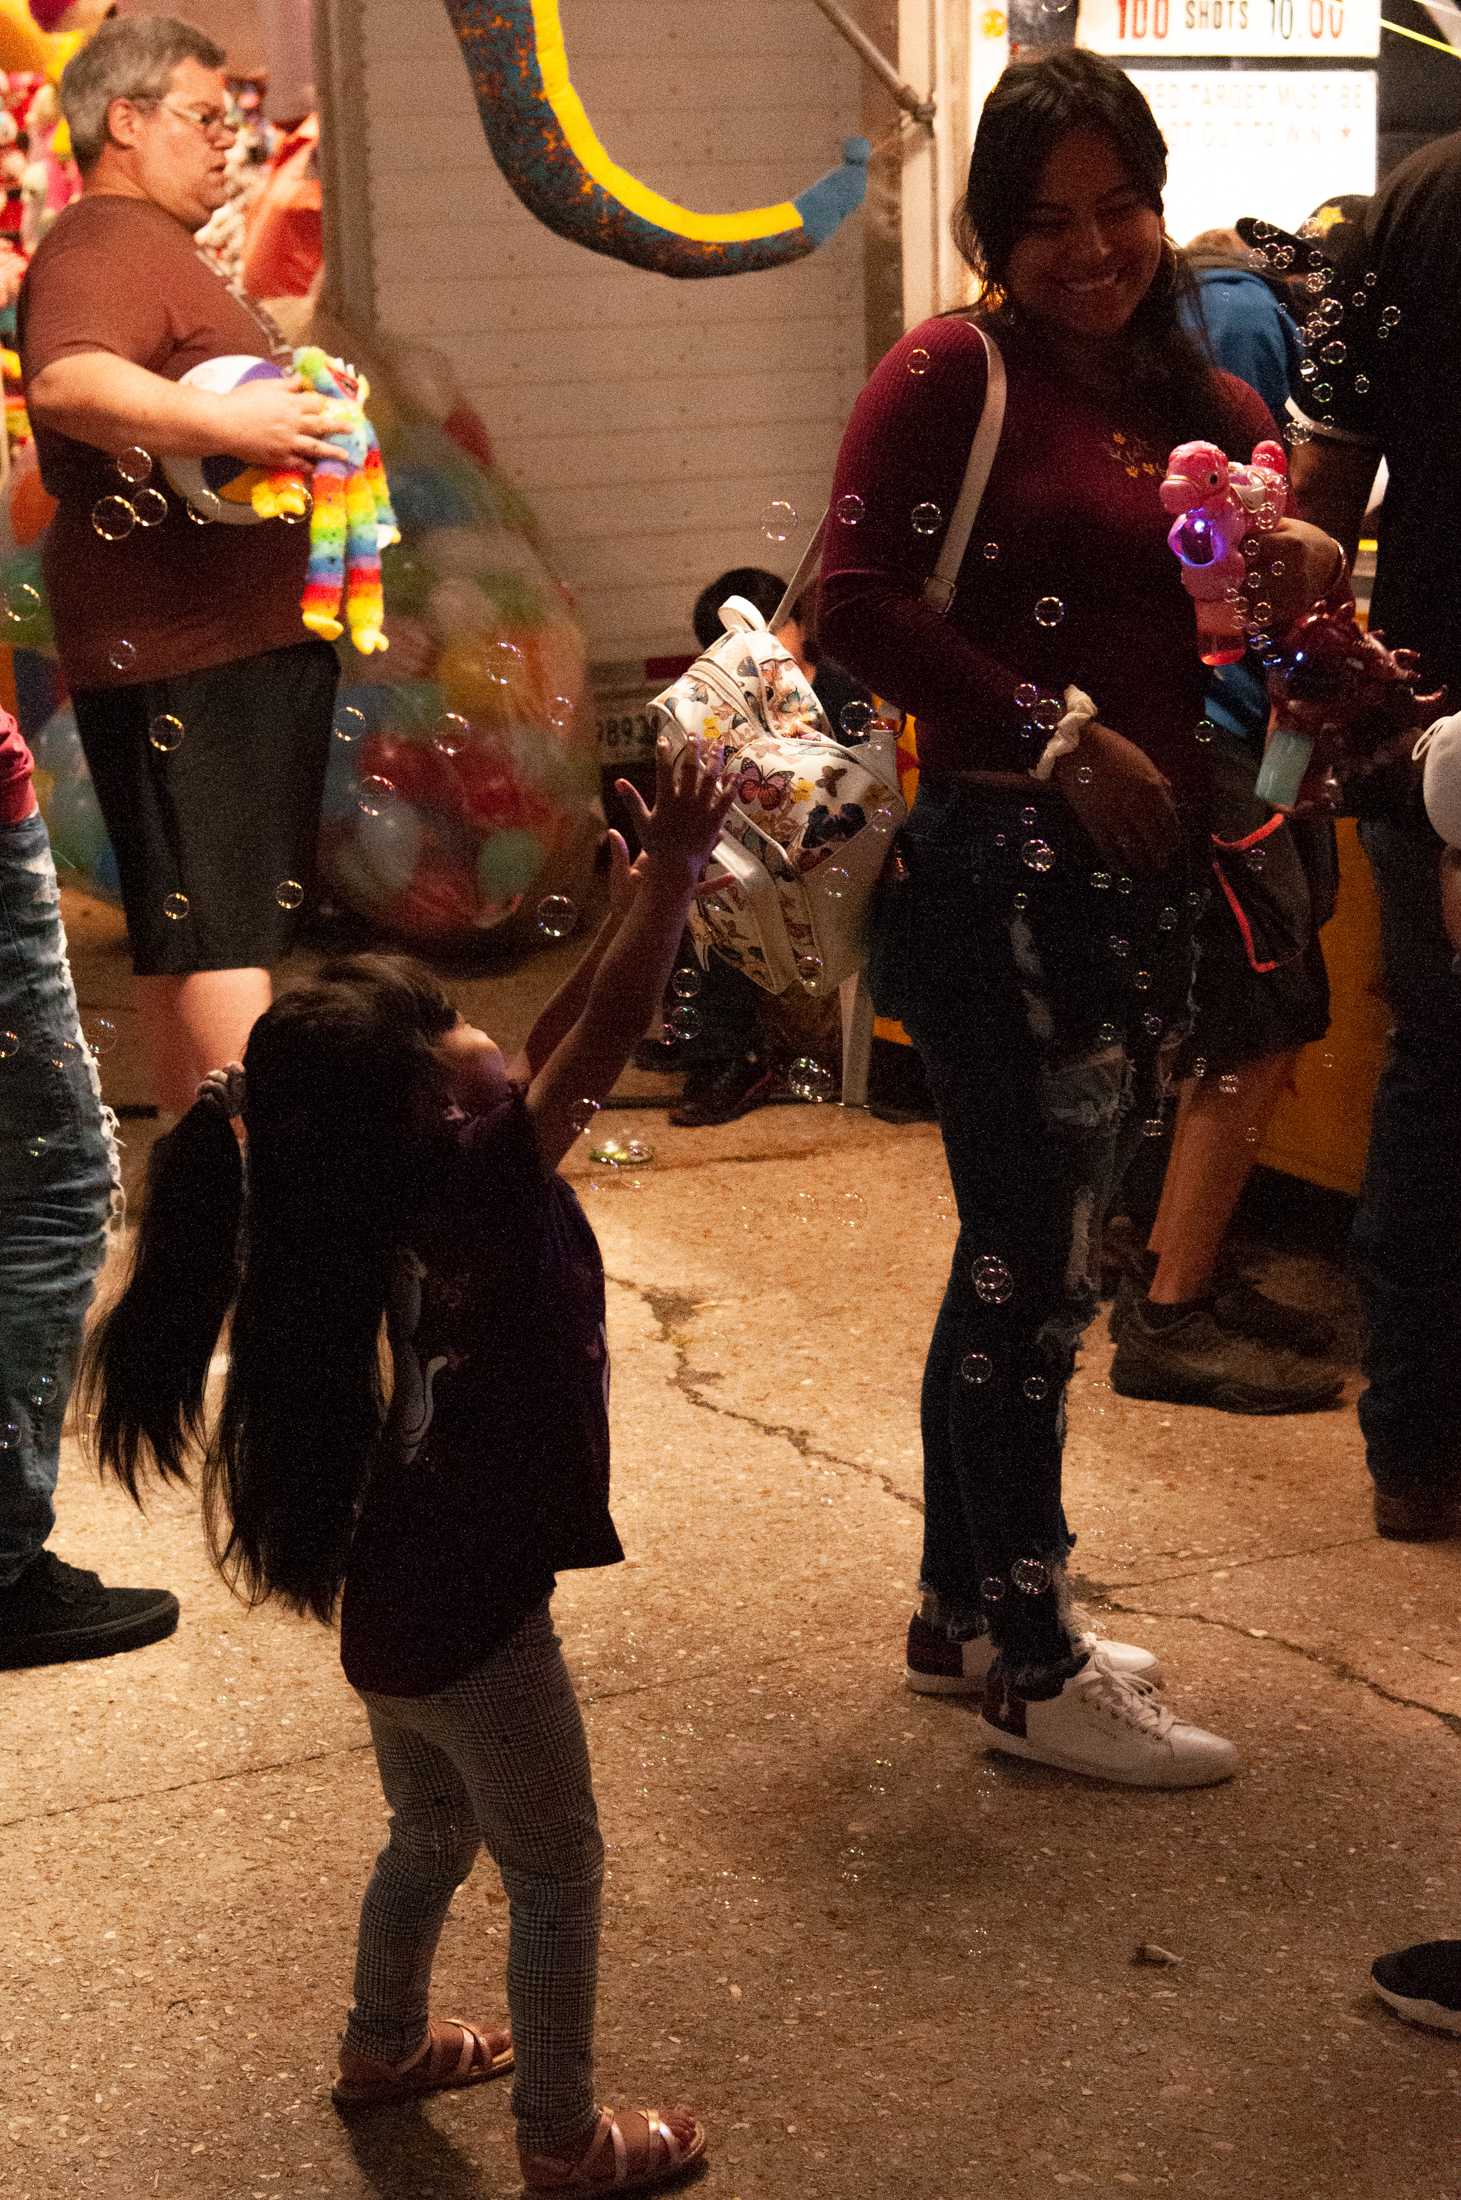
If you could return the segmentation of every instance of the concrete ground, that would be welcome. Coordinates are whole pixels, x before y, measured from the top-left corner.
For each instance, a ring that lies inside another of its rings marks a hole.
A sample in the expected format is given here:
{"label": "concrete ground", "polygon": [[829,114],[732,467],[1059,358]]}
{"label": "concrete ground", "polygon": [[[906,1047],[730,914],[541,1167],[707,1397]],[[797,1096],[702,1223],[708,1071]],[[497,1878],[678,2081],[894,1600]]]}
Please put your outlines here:
{"label": "concrete ground", "polygon": [[[1068,1495],[1084,1592],[1105,1626],[1162,1652],[1178,1706],[1239,1740],[1246,1768],[1232,1786],[1184,1796],[1107,1788],[983,1755],[968,1708],[904,1692],[900,1651],[919,1545],[918,1375],[953,1231],[936,1133],[828,1108],[785,1107],[712,1132],[674,1132],[659,1114],[605,1112],[655,1143],[654,1163],[625,1177],[573,1161],[610,1273],[618,1518],[629,1564],[564,1580],[556,1609],[587,1708],[609,1856],[599,2082],[616,2101],[691,2100],[712,2126],[714,2200],[994,2200],[1174,2193],[1200,2200],[1454,2200],[1461,2191],[1461,2043],[1404,2027],[1366,1992],[1367,1962],[1387,1946],[1461,1931],[1461,1549],[1377,1542],[1352,1408],[1269,1422],[1123,1402],[1106,1387],[1107,1338],[1094,1334],[1072,1397]],[[384,1819],[362,1716],[319,1629],[236,1606],[208,1570],[192,1506],[159,1500],[146,1520],[91,1478],[68,1440],[56,1549],[116,1580],[169,1583],[185,1606],[177,1638],[118,1660],[0,1677],[0,1852],[11,1894],[0,1915],[0,2187],[10,2200],[478,2200],[517,2189],[505,2089],[488,2088],[342,2127],[326,2098],[350,1968],[355,1910]],[[439,1955],[439,2009],[492,2020],[501,2008],[505,1905],[485,1863],[460,1896]],[[143,1098],[115,919],[68,901],[84,1012],[116,1013],[123,1040],[103,1068],[115,1100]],[[519,1035],[560,954],[460,989],[491,1029]],[[1273,1276],[1310,1303],[1341,1293],[1334,1270],[1285,1256]],[[1171,1967],[1138,1961],[1144,1942],[1172,1952]],[[127,1125],[134,1178],[147,1128]]]}

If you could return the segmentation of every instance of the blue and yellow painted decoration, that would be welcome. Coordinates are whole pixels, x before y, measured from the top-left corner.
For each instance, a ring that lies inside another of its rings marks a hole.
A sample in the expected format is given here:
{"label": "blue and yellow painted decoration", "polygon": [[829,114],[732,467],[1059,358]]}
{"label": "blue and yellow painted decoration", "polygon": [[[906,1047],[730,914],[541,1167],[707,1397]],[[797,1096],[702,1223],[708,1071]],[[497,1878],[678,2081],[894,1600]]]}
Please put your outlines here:
{"label": "blue and yellow painted decoration", "polygon": [[821,245],[864,200],[869,144],[861,137],[844,140],[842,162],[791,201],[737,212],[707,215],[674,204],[617,165],[601,145],[570,79],[557,0],[444,0],[464,54],[489,147],[516,196],[549,228],[586,248],[678,279],[756,272],[796,261]]}

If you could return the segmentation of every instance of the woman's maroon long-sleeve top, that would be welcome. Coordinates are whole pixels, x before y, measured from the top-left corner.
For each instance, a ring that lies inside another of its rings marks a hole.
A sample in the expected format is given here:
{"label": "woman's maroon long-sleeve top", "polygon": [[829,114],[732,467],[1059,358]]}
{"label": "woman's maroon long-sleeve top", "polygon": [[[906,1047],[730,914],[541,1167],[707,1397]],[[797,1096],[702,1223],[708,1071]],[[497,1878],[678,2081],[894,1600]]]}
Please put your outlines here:
{"label": "woman's maroon long-sleeve top", "polygon": [[[1005,347],[1009,394],[1002,437],[951,609],[939,617],[920,595],[957,498],[984,400],[987,358],[977,332],[963,318],[931,319],[908,333],[880,364],[857,401],[840,449],[823,557],[818,633],[827,650],[874,690],[917,715],[919,760],[940,769],[1028,769],[1039,745],[1019,738],[1029,716],[1027,685],[1058,696],[1072,683],[1092,696],[1102,721],[1140,746],[1169,777],[1183,806],[1200,805],[1206,778],[1203,746],[1196,740],[1207,674],[1199,658],[1194,612],[1165,539],[1171,523],[1157,495],[1169,453],[1146,444],[1108,407],[1022,345]],[[1262,400],[1241,381],[1218,376],[1237,431],[1230,455],[1247,459],[1253,443],[1277,433]]]}

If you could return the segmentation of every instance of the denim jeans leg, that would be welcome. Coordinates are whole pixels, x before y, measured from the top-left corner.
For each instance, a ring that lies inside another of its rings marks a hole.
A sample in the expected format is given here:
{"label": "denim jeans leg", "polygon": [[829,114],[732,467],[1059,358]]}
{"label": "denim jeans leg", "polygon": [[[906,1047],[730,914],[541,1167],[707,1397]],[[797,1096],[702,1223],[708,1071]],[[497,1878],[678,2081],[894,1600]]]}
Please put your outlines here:
{"label": "denim jeans leg", "polygon": [[103,1107],[95,1064],[83,1039],[68,963],[53,862],[43,821],[38,815],[0,830],[0,1588],[10,1586],[42,1549],[53,1525],[61,1430],[86,1310],[102,1256],[109,1213],[121,1198],[111,1113]]}
{"label": "denim jeans leg", "polygon": [[1387,1058],[1375,1096],[1365,1177],[1353,1235],[1355,1265],[1368,1329],[1363,1369],[1369,1381],[1358,1408],[1371,1473],[1381,1490],[1408,1494],[1461,1481],[1461,1380],[1456,1366],[1461,1313],[1461,986],[1441,920],[1437,842],[1423,826],[1373,819],[1359,828],[1380,896],[1384,982],[1393,1017]]}

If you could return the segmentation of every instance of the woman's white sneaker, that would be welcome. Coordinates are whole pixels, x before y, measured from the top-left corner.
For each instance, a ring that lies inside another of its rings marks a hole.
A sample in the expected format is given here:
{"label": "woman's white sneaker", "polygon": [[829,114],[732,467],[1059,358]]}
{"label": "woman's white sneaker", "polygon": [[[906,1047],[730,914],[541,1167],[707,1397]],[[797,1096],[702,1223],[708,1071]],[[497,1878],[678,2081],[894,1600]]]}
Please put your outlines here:
{"label": "woman's white sneaker", "polygon": [[[915,1613],[908,1626],[905,1675],[908,1688],[918,1693],[961,1696],[981,1696],[996,1652],[988,1634],[953,1643],[944,1632]],[[1157,1655],[1138,1646],[1107,1640],[1092,1631],[1075,1636],[1076,1651],[1098,1652],[1112,1668],[1133,1678],[1157,1684],[1162,1673]]]}
{"label": "woman's white sneaker", "polygon": [[987,1676],[979,1725],[987,1747],[1086,1776],[1144,1787],[1182,1788],[1218,1783],[1232,1776],[1240,1764],[1237,1749],[1226,1739],[1177,1719],[1149,1682],[1123,1675],[1109,1660],[1110,1645],[1102,1644],[1052,1699],[1028,1699],[1012,1689],[996,1669]]}

